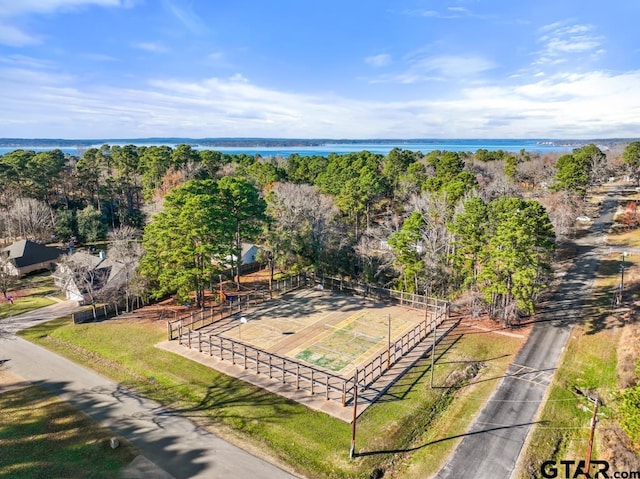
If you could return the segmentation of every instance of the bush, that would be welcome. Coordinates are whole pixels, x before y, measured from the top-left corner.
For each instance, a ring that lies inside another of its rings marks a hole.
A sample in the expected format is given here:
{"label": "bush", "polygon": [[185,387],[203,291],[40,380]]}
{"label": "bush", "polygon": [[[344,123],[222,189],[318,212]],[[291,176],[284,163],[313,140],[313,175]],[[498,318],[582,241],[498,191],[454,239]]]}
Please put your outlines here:
{"label": "bush", "polygon": [[640,385],[635,385],[637,386],[625,390],[620,394],[621,404],[619,410],[621,416],[620,424],[636,447],[640,447]]}

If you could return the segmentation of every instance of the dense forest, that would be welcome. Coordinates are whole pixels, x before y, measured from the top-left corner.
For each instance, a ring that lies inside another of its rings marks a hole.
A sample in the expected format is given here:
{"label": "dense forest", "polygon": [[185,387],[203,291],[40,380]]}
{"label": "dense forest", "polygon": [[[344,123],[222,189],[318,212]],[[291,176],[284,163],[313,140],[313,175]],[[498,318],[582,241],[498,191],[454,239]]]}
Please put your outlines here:
{"label": "dense forest", "polygon": [[238,258],[241,242],[254,242],[262,246],[261,259],[285,271],[311,270],[321,274],[336,275],[403,290],[456,299],[507,323],[532,313],[539,296],[549,282],[556,245],[570,237],[576,216],[581,214],[587,189],[613,175],[637,171],[640,164],[640,142],[631,142],[621,154],[606,154],[590,143],[563,155],[479,150],[469,153],[436,151],[426,154],[395,148],[385,155],[364,151],[342,155],[271,157],[226,154],[211,150],[198,150],[185,144],[176,147],[127,145],[90,148],[77,157],[57,150],[42,152],[16,150],[0,157],[0,226],[5,242],[17,238],[66,243],[72,238],[85,245],[111,239],[120,257],[140,256],[139,267],[127,288],[159,297],[171,293],[183,298],[196,291],[196,300],[201,303],[203,291],[232,258]]}

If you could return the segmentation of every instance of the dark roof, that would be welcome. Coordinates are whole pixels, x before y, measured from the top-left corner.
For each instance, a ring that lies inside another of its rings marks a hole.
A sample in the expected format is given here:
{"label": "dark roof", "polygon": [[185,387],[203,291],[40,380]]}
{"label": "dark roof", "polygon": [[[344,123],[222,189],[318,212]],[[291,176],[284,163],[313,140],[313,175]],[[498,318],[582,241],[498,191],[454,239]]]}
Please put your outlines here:
{"label": "dark roof", "polygon": [[4,253],[8,252],[9,259],[13,259],[17,268],[19,268],[54,260],[65,252],[57,248],[49,247],[40,244],[29,240],[20,240],[5,248],[0,251]]}
{"label": "dark roof", "polygon": [[123,274],[124,270],[124,264],[108,257],[104,258],[83,252],[78,252],[71,254],[71,260],[87,266],[87,272],[85,278],[83,278],[84,284],[75,284],[83,294],[87,293],[87,283],[91,283],[93,291],[96,291],[108,285],[115,287],[119,287],[125,279]]}

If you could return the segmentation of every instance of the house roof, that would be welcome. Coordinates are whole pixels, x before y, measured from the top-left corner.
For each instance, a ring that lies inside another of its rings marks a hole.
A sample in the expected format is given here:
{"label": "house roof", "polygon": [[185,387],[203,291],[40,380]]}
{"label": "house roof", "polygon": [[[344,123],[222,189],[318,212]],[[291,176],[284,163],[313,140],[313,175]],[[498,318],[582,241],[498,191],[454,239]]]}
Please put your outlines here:
{"label": "house roof", "polygon": [[[83,252],[75,252],[70,257],[71,260],[80,264],[86,265],[91,272],[85,277],[83,281],[92,283],[91,287],[96,291],[107,286],[116,287],[120,286],[126,279],[124,274],[125,266],[123,263],[112,259],[108,257],[104,258]],[[82,294],[87,292],[88,284],[75,284]]]}
{"label": "house roof", "polygon": [[7,247],[1,249],[0,251],[6,254],[8,251],[8,257],[13,260],[17,268],[19,268],[54,260],[65,252],[57,248],[49,247],[40,244],[29,240],[20,240]]}
{"label": "house roof", "polygon": [[243,257],[254,248],[258,249],[258,246],[252,243],[241,243],[241,256]]}

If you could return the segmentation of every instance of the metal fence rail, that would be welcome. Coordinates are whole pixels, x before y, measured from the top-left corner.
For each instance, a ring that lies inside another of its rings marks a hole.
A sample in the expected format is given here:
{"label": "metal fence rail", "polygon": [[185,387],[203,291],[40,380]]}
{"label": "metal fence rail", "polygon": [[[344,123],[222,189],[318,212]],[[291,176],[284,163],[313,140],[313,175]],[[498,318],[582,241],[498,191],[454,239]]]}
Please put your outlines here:
{"label": "metal fence rail", "polygon": [[293,386],[298,390],[305,390],[312,394],[324,394],[327,400],[340,400],[344,406],[347,402],[346,391],[349,380],[340,376],[318,368],[275,354],[266,351],[259,348],[213,334],[207,334],[189,329],[186,333],[179,337],[180,344],[217,358],[230,361],[235,365],[239,365],[258,374],[263,374],[276,381]]}
{"label": "metal fence rail", "polygon": [[[378,379],[390,368],[422,342],[442,324],[448,317],[448,308],[444,307],[434,314],[430,313],[428,318],[426,318],[391,344],[386,351],[375,357],[370,362],[359,368],[358,373],[360,384],[367,387]],[[352,392],[353,383],[348,391]]]}
{"label": "metal fence rail", "polygon": [[[177,317],[173,320],[167,322],[167,330],[168,340],[173,340],[178,338],[182,335],[184,330],[198,329],[211,324],[216,321],[220,320],[259,304],[269,299],[269,291],[255,291],[240,295],[227,295],[228,299],[207,309],[204,309],[198,312],[191,312],[181,317]],[[307,286],[307,279],[306,274],[300,273],[295,275],[273,281],[272,287],[272,291],[281,293],[282,294],[303,287]]]}
{"label": "metal fence rail", "polygon": [[[258,374],[266,374],[270,378],[306,391],[312,394],[323,393],[328,400],[338,400],[344,406],[355,398],[355,384],[361,387],[368,387],[436,330],[449,317],[449,303],[443,300],[389,290],[340,280],[333,278],[309,278],[304,275],[297,275],[296,277],[288,278],[278,287],[287,290],[297,289],[308,283],[311,286],[321,284],[332,289],[354,292],[380,299],[389,299],[425,312],[425,318],[403,335],[389,345],[387,349],[363,366],[358,368],[354,377],[346,378],[296,360],[278,355],[250,345],[214,334],[204,334],[196,329],[211,323],[210,317],[201,312],[202,318],[193,315],[171,323],[175,325],[175,330],[170,327],[169,334],[175,334],[181,344],[222,360],[228,360]],[[247,306],[267,300],[268,294],[253,299],[249,294],[243,304]],[[239,304],[228,309],[227,317],[243,309]]]}
{"label": "metal fence rail", "polygon": [[389,289],[357,282],[349,281],[338,278],[314,275],[310,275],[309,280],[312,284],[338,291],[344,291],[352,294],[384,300],[394,300],[403,306],[435,313],[441,308],[449,308],[449,301],[422,295]]}

